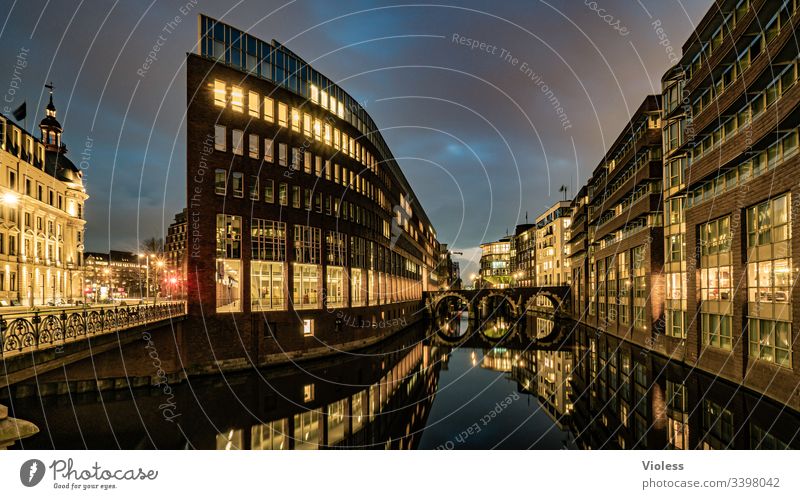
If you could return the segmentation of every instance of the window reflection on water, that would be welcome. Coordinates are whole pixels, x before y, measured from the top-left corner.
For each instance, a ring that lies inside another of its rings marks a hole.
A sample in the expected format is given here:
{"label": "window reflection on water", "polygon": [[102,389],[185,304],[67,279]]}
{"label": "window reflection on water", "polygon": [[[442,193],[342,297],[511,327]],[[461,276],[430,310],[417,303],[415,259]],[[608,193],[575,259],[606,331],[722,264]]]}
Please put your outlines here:
{"label": "window reflection on water", "polygon": [[[189,384],[175,384],[175,412],[182,413],[181,428],[162,418],[163,392],[146,388],[102,394],[81,394],[21,398],[13,402],[14,413],[37,424],[43,432],[25,441],[25,448],[109,448],[185,448],[248,449],[269,450],[390,448],[395,449],[438,448],[453,440],[471,424],[485,422],[480,433],[455,448],[704,449],[783,449],[800,447],[796,433],[800,425],[799,414],[767,398],[603,334],[553,323],[543,326],[542,317],[530,316],[520,323],[504,318],[489,319],[482,325],[458,315],[409,330],[360,356],[339,356],[296,368],[195,379]],[[495,405],[513,393],[517,400],[488,417]],[[499,326],[507,331],[497,340],[481,328]],[[557,337],[556,341],[544,344],[542,337]]]}

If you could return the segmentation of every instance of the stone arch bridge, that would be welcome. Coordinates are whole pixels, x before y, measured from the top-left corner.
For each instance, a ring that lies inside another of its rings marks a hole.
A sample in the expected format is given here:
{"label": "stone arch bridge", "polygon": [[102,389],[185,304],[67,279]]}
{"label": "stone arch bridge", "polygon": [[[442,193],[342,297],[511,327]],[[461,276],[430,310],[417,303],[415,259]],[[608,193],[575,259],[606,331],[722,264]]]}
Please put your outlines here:
{"label": "stone arch bridge", "polygon": [[[503,308],[513,318],[520,317],[529,311],[550,314],[556,319],[567,316],[567,312],[570,308],[570,286],[540,286],[536,287],[486,288],[470,290],[444,290],[425,293],[425,303],[430,316],[435,319],[441,314],[456,310],[467,310],[470,319],[482,319],[490,316]],[[447,310],[443,309],[444,304],[448,306]]]}

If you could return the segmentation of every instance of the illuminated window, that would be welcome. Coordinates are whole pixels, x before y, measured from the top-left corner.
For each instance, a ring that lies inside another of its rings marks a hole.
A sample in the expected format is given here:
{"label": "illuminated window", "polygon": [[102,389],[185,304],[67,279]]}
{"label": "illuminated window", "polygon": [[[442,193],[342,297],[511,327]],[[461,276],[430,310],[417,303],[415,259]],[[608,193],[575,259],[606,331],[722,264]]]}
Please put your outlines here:
{"label": "illuminated window", "polygon": [[288,166],[288,148],[287,144],[279,143],[279,166]]}
{"label": "illuminated window", "polygon": [[310,114],[304,112],[303,121],[303,134],[310,138],[312,137],[312,118]]}
{"label": "illuminated window", "polygon": [[248,97],[248,106],[249,114],[251,117],[260,118],[260,104],[261,100],[259,94],[250,90]]}
{"label": "illuminated window", "polygon": [[259,177],[256,175],[252,175],[250,185],[249,192],[249,196],[250,200],[259,200]]}
{"label": "illuminated window", "polygon": [[313,336],[314,334],[314,320],[312,319],[303,319],[303,336]]}
{"label": "illuminated window", "polygon": [[219,80],[215,80],[214,87],[214,101],[216,106],[222,107],[226,107],[226,86],[224,81]]}
{"label": "illuminated window", "polygon": [[215,194],[224,196],[226,193],[226,188],[227,174],[226,170],[222,169],[215,169]]}
{"label": "illuminated window", "polygon": [[237,216],[217,214],[216,245],[217,266],[216,279],[216,312],[236,312],[241,311],[241,302],[240,297],[241,289],[240,285],[241,281],[241,238],[242,218]]}
{"label": "illuminated window", "polygon": [[264,190],[264,198],[267,203],[274,203],[274,181],[270,179],[265,181]]}
{"label": "illuminated window", "polygon": [[338,128],[334,128],[333,133],[333,147],[338,150],[340,149],[340,132]]}
{"label": "illuminated window", "polygon": [[771,362],[787,367],[791,367],[791,349],[793,343],[791,337],[791,322],[786,322],[753,318],[749,318],[748,326],[749,344],[750,355],[755,359]]}
{"label": "illuminated window", "polygon": [[724,315],[701,313],[701,332],[703,345],[710,346],[727,350],[731,350],[733,341],[732,332],[732,317]]}
{"label": "illuminated window", "polygon": [[314,132],[314,136],[315,140],[320,141],[322,140],[322,126],[320,120],[316,119],[315,119],[313,124]]}
{"label": "illuminated window", "polygon": [[264,120],[271,123],[274,122],[274,102],[272,98],[264,96],[263,105]]}
{"label": "illuminated window", "polygon": [[264,138],[264,160],[270,162],[274,162],[274,154],[273,147],[274,145],[272,139]]}
{"label": "illuminated window", "polygon": [[344,106],[342,102],[341,101],[337,101],[337,116],[340,118],[344,119]]}
{"label": "illuminated window", "polygon": [[331,145],[332,137],[331,125],[329,123],[325,123],[324,126],[324,143],[329,146]]}
{"label": "illuminated window", "polygon": [[310,151],[304,151],[304,169],[305,173],[310,174],[311,174],[313,157]]}
{"label": "illuminated window", "polygon": [[280,126],[287,127],[288,125],[288,107],[285,103],[279,102],[278,105],[278,123]]}
{"label": "illuminated window", "polygon": [[326,109],[328,109],[328,93],[322,89],[321,94],[321,106]]}
{"label": "illuminated window", "polygon": [[226,151],[227,147],[226,140],[226,127],[219,125],[215,125],[215,149],[219,151]]}
{"label": "illuminated window", "polygon": [[291,127],[292,131],[300,133],[301,121],[301,114],[296,108],[292,108],[291,115]]}
{"label": "illuminated window", "polygon": [[295,208],[300,208],[301,204],[300,186],[292,186],[292,207]]}
{"label": "illuminated window", "polygon": [[249,137],[248,149],[249,151],[249,157],[254,159],[258,159],[259,155],[259,139],[258,135],[250,134]]}
{"label": "illuminated window", "polygon": [[244,195],[244,190],[243,173],[239,172],[233,172],[232,177],[232,188],[234,197],[242,198]]}
{"label": "illuminated window", "polygon": [[241,130],[237,130],[233,129],[232,132],[232,153],[239,155],[243,155],[243,133]]}
{"label": "illuminated window", "polygon": [[243,112],[244,106],[244,94],[242,88],[237,86],[232,86],[231,97],[231,106],[233,110],[239,112]]}
{"label": "illuminated window", "polygon": [[315,85],[311,84],[309,87],[310,94],[310,98],[313,103],[318,104],[319,102],[319,88]]}
{"label": "illuminated window", "polygon": [[279,183],[279,204],[282,206],[288,206],[288,185],[285,183]]}

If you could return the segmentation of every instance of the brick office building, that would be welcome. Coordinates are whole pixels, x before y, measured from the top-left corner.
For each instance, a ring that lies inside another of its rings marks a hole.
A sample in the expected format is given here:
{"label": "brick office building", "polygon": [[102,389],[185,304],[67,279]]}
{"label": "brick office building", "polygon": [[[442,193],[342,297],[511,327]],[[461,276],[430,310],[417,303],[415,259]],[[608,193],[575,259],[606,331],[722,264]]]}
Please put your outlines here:
{"label": "brick office building", "polygon": [[592,326],[643,345],[652,345],[663,320],[663,262],[661,194],[662,161],[661,156],[660,96],[651,95],[644,100],[593,173],[587,185],[588,209],[587,233],[589,268],[588,289],[575,294],[589,296],[589,307],[583,321]]}
{"label": "brick office building", "polygon": [[285,360],[285,353],[324,354],[332,351],[330,345],[349,349],[397,330],[417,311],[440,252],[435,231],[371,118],[353,98],[275,40],[267,43],[224,24],[201,15],[199,52],[187,56],[187,171],[188,187],[187,244],[189,315],[194,318],[205,315],[190,343],[193,362],[202,362],[212,356],[254,362]]}
{"label": "brick office building", "polygon": [[800,381],[800,357],[796,321],[800,292],[795,286],[800,239],[791,237],[800,230],[798,212],[800,161],[797,154],[800,92],[798,84],[797,1],[738,0],[720,1],[707,13],[683,47],[682,61],[663,78],[666,117],[664,138],[668,161],[665,167],[681,177],[675,184],[685,188],[685,234],[685,303],[687,319],[683,328],[668,329],[669,334],[684,341],[686,359],[704,369],[799,407],[799,396],[786,400]]}

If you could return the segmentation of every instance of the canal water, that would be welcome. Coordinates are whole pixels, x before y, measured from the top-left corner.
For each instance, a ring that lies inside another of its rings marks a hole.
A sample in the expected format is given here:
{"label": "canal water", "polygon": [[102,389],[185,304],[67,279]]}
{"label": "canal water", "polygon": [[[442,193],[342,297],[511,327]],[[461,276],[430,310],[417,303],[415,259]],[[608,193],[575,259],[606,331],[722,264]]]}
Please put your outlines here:
{"label": "canal water", "polygon": [[517,324],[498,316],[477,327],[464,317],[454,316],[436,323],[421,323],[379,345],[360,352],[266,370],[195,378],[172,385],[81,394],[64,391],[63,395],[4,400],[15,416],[34,422],[42,431],[14,448],[41,449],[374,449],[489,449],[752,448],[777,449],[800,447],[800,416],[787,408],[742,388],[668,360],[614,338],[570,324],[555,324],[547,318],[529,316]]}

